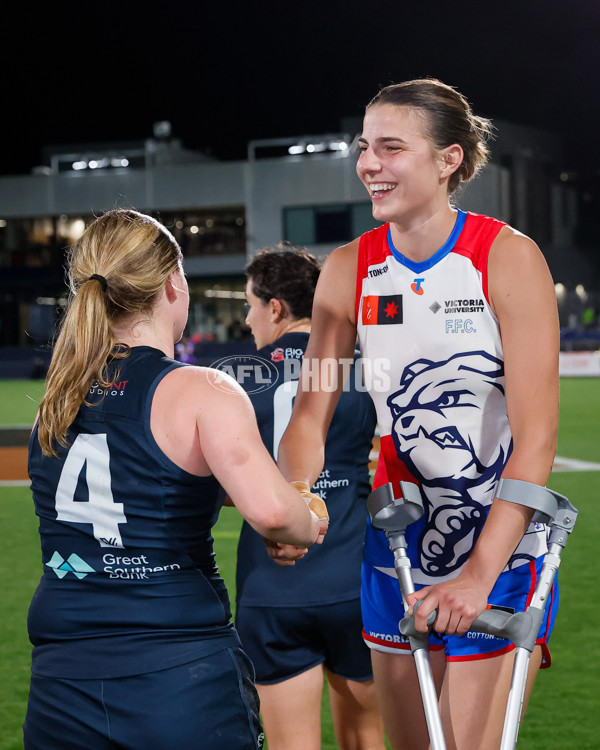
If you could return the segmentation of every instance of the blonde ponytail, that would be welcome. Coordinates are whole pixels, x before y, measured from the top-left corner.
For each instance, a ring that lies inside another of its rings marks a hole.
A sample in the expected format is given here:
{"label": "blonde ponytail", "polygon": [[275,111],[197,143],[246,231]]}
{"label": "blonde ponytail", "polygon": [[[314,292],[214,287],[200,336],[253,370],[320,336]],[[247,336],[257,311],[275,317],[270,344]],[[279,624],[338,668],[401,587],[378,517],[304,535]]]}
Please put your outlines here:
{"label": "blonde ponytail", "polygon": [[120,346],[113,333],[113,326],[125,317],[141,313],[150,313],[157,297],[169,276],[181,266],[182,258],[179,246],[168,230],[153,218],[132,210],[117,209],[104,214],[93,222],[71,250],[68,259],[70,297],[60,331],[55,343],[46,381],[46,390],[40,407],[38,435],[43,454],[57,456],[56,445],[67,447],[67,432],[92,385],[107,388],[116,376],[108,370],[112,362],[128,355],[128,348]]}

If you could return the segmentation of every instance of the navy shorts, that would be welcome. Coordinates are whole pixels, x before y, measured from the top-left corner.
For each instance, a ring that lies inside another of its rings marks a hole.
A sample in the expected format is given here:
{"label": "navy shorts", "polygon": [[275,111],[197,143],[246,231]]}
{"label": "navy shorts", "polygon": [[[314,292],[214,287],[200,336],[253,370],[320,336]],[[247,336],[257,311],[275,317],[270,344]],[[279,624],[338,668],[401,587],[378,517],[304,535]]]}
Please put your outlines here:
{"label": "navy shorts", "polygon": [[257,684],[274,684],[295,676],[319,664],[323,664],[331,672],[343,678],[358,681],[372,680],[372,671],[370,653],[362,638],[362,622],[359,598],[335,604],[306,607],[253,607],[238,605],[236,612],[236,627],[245,650],[254,664]]}
{"label": "navy shorts", "polygon": [[[389,653],[411,653],[408,640],[399,634],[398,624],[404,613],[398,580],[364,562],[361,588],[364,629],[363,636],[370,648]],[[428,647],[433,651],[444,650],[447,661],[465,661],[493,657],[514,649],[511,641],[470,630],[463,636],[440,634],[431,631]],[[523,611],[529,604],[543,561],[543,557],[501,574],[488,599],[489,604],[514,612]],[[558,584],[555,580],[536,641],[542,648],[542,668],[549,667],[551,662],[548,643],[554,624],[558,607]],[[416,585],[417,590],[424,587]]]}
{"label": "navy shorts", "polygon": [[201,659],[174,668],[128,677],[98,680],[88,679],[81,680],[32,676],[28,708],[24,726],[24,750],[150,750],[197,750],[200,746],[205,750],[257,750],[262,747],[263,735],[259,717],[259,700],[253,681],[253,668],[248,658],[239,647],[225,649]]}

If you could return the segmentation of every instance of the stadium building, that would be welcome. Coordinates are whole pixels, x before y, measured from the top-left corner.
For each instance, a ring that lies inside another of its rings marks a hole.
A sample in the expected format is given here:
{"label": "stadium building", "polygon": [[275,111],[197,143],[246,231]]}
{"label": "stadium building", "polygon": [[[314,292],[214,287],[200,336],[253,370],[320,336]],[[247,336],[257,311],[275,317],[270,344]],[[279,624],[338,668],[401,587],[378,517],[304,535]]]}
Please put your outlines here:
{"label": "stadium building", "polygon": [[[26,176],[0,177],[0,377],[27,377],[42,372],[50,354],[48,345],[65,295],[64,270],[65,249],[79,237],[93,216],[113,207],[134,208],[156,216],[171,230],[183,249],[191,294],[188,337],[199,361],[214,360],[234,343],[237,347],[252,346],[244,325],[244,268],[248,258],[259,248],[284,240],[304,246],[320,257],[376,225],[371,215],[370,202],[355,172],[358,120],[345,120],[340,133],[249,142],[246,161],[218,161],[202,153],[187,150],[171,133],[170,123],[155,123],[153,137],[139,142],[84,144],[45,148],[42,165]],[[598,271],[586,250],[577,245],[578,195],[562,170],[561,142],[551,134],[505,122],[496,122],[498,136],[492,145],[492,160],[477,178],[456,193],[456,205],[505,220],[535,239],[547,258],[556,284],[565,348],[597,348]]]}

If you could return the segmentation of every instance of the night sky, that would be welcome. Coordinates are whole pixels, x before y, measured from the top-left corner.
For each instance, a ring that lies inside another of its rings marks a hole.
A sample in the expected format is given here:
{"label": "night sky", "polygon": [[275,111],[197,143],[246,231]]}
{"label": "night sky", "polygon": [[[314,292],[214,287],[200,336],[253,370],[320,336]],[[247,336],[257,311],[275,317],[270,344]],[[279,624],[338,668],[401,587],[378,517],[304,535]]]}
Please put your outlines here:
{"label": "night sky", "polygon": [[3,104],[1,115],[0,175],[25,174],[42,162],[42,146],[99,141],[132,141],[152,136],[152,123],[167,119],[185,147],[226,159],[245,159],[248,140],[339,132],[341,118],[361,116],[365,105],[381,86],[411,78],[433,76],[462,90],[479,115],[540,127],[564,137],[566,169],[600,170],[600,2],[596,0],[489,0],[485,2],[438,0],[345,0],[274,1],[270,0],[140,3],[123,0],[119,3],[48,3],[40,10],[13,2],[0,15],[4,40],[1,51]]}

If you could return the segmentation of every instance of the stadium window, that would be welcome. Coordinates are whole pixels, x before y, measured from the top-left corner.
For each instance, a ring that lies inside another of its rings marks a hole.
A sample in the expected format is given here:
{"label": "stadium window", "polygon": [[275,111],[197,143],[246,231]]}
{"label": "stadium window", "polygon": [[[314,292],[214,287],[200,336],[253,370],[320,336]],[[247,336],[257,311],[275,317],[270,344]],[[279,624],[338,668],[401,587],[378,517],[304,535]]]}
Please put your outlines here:
{"label": "stadium window", "polygon": [[316,235],[318,243],[333,243],[346,241],[350,236],[351,232],[351,206],[332,206],[330,207],[321,207],[316,210]]}
{"label": "stadium window", "polygon": [[185,257],[202,256],[245,255],[246,249],[246,221],[245,210],[243,206],[219,207],[204,209],[200,208],[174,212],[164,211],[156,212],[156,217],[170,230],[181,247]]}
{"label": "stadium window", "polygon": [[369,231],[379,225],[380,223],[373,218],[372,211],[372,206],[370,202],[366,203],[352,204],[352,223],[351,234],[352,238],[358,237],[365,232]]}
{"label": "stadium window", "polygon": [[302,246],[315,244],[316,240],[315,223],[315,213],[313,208],[309,207],[303,208],[288,208],[284,209],[284,233],[285,239],[293,244]]}
{"label": "stadium window", "polygon": [[296,207],[288,207],[283,209],[283,216],[284,238],[289,242],[296,245],[306,246],[322,244],[334,244],[347,242],[378,225],[372,216],[371,203],[350,203]]}

